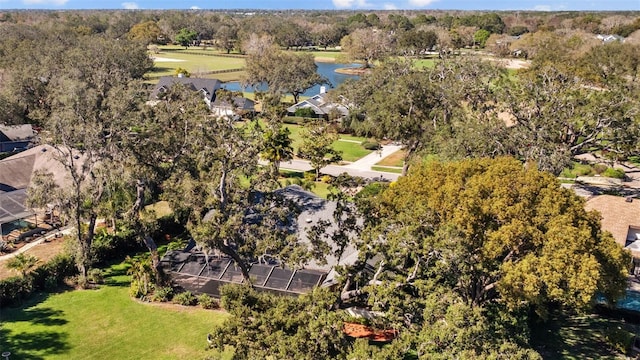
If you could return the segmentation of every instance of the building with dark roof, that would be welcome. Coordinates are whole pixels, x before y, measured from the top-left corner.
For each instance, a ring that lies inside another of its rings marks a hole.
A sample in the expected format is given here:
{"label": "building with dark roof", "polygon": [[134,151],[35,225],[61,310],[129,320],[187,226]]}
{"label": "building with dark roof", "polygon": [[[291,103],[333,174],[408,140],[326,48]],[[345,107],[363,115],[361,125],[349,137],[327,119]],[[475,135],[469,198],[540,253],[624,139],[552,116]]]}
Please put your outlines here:
{"label": "building with dark roof", "polygon": [[[347,266],[355,264],[358,259],[358,250],[350,244],[339,257],[334,254],[338,246],[328,239],[328,244],[331,248],[331,253],[327,255],[322,264],[311,260],[303,269],[291,269],[276,263],[261,263],[257,261],[250,265],[249,274],[254,287],[259,290],[288,295],[297,295],[309,292],[316,286],[332,286],[337,284],[337,272],[333,269],[337,266]],[[193,292],[204,293],[214,296],[219,296],[219,287],[227,283],[243,284],[244,280],[240,269],[230,258],[223,256],[208,256],[201,251],[189,247],[185,250],[168,252],[163,258],[161,264],[164,271],[171,276],[175,284]],[[290,230],[297,234],[298,240],[311,246],[307,233],[310,228],[322,221],[330,223],[325,232],[329,233],[337,228],[334,217],[336,203],[321,198],[295,185],[278,190],[284,197],[295,202],[299,206],[301,211],[296,222],[296,228]]]}
{"label": "building with dark roof", "polygon": [[222,83],[216,79],[182,77],[164,76],[159,79],[158,83],[151,94],[151,101],[161,98],[162,94],[170,89],[174,84],[181,84],[194,91],[198,91],[202,94],[205,101],[210,108],[215,99],[216,91],[222,88]]}
{"label": "building with dark roof", "polygon": [[0,125],[0,152],[5,152],[20,151],[28,148],[34,141],[36,133],[33,129],[32,125],[28,124],[20,125]]}

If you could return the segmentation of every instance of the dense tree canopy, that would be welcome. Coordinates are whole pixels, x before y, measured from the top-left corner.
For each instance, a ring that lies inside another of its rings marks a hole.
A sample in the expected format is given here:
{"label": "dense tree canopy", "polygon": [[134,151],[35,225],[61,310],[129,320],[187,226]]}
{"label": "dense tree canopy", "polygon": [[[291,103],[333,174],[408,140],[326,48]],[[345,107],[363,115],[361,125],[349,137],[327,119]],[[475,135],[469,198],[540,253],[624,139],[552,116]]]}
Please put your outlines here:
{"label": "dense tree canopy", "polygon": [[[560,188],[558,181],[548,174],[525,166],[511,158],[480,159],[451,163],[428,162],[415,169],[374,200],[374,210],[369,212],[370,221],[362,249],[371,256],[382,254],[384,259],[381,267],[386,271],[377,279],[389,284],[411,284],[419,292],[421,279],[435,279],[453,289],[467,304],[481,306],[497,302],[513,309],[531,305],[542,313],[548,303],[560,304],[569,308],[587,308],[598,291],[614,299],[625,291],[629,254],[616,244],[611,235],[600,230],[599,214],[584,211],[584,202],[569,190]],[[389,310],[394,302],[383,296],[402,297],[389,293],[381,286],[382,297],[371,300],[383,310]]]}

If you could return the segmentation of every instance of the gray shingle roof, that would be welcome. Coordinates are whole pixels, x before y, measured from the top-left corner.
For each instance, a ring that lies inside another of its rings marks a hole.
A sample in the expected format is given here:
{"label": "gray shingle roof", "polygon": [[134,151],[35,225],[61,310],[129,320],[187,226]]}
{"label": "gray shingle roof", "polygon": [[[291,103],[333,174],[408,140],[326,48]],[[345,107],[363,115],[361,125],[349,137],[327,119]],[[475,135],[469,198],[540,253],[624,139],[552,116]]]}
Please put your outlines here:
{"label": "gray shingle roof", "polygon": [[197,78],[179,77],[165,76],[160,78],[151,95],[151,99],[153,100],[157,99],[161,92],[168,90],[175,84],[182,84],[190,88],[195,91],[203,91],[204,95],[208,102],[212,102],[215,98],[215,92],[221,88],[221,82],[216,79]]}

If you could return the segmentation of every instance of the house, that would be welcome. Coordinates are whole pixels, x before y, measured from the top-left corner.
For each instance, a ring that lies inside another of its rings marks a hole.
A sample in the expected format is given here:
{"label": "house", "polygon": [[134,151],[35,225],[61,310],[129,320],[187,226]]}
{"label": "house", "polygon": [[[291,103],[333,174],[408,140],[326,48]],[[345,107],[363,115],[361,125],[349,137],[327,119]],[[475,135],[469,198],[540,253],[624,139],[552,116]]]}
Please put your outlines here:
{"label": "house", "polygon": [[248,116],[251,117],[255,111],[255,104],[252,100],[239,96],[234,96],[228,99],[218,96],[210,106],[213,114],[218,117],[229,117],[238,120],[242,117]]}
{"label": "house", "polygon": [[218,91],[223,89],[222,82],[216,79],[194,78],[180,76],[176,77],[168,76],[162,76],[151,94],[150,102],[155,101],[161,97],[163,93],[170,89],[175,84],[181,84],[194,91],[198,91],[202,94],[203,98],[207,105],[212,111],[215,116],[242,116],[246,114],[253,113],[255,108],[252,100],[237,96],[233,97],[231,102],[226,99],[217,99],[217,95]]}
{"label": "house", "polygon": [[[29,149],[4,159],[0,160],[0,234],[2,233],[3,225],[19,221],[25,219],[33,218],[37,215],[35,211],[26,206],[27,194],[26,190],[29,186],[36,171],[42,171],[52,173],[54,182],[60,186],[64,186],[71,181],[66,168],[55,158],[59,150],[47,145],[41,145]],[[11,226],[4,226],[5,231]],[[82,162],[82,157],[78,159]]]}
{"label": "house", "polygon": [[31,146],[31,145],[35,139],[36,133],[31,124],[15,125],[0,125],[0,152],[9,152],[23,150]]}
{"label": "house", "polygon": [[596,210],[601,214],[602,229],[610,232],[619,245],[630,250],[635,257],[640,257],[640,200],[629,197],[624,197],[609,195],[600,195],[587,200],[585,207],[587,211]]}
{"label": "house", "polygon": [[348,116],[349,112],[348,108],[342,104],[336,103],[330,101],[324,87],[321,87],[320,93],[312,97],[293,105],[286,110],[290,116],[296,115],[296,111],[303,109],[310,109],[317,118],[329,119],[332,114],[336,114],[340,117]]}
{"label": "house", "polygon": [[[326,262],[322,264],[312,261],[302,269],[291,269],[274,262],[256,261],[250,265],[249,274],[253,281],[253,286],[259,291],[263,291],[286,295],[295,296],[306,293],[318,286],[332,286],[337,283],[337,274],[334,267],[353,265],[358,259],[358,251],[351,245],[346,248],[338,258],[335,254],[336,244],[329,242],[332,252],[325,258]],[[219,287],[230,283],[241,284],[245,282],[239,267],[229,257],[217,255],[209,255],[197,250],[192,246],[188,246],[185,250],[168,252],[162,259],[160,264],[164,271],[171,276],[175,284],[195,293],[206,293],[213,296],[219,296]],[[302,210],[297,218],[295,231],[300,242],[309,244],[306,231],[323,220],[330,223],[327,232],[337,228],[333,215],[336,208],[336,203],[322,199],[296,185],[292,185],[280,190],[284,197],[294,201]]]}
{"label": "house", "polygon": [[164,76],[159,79],[158,83],[151,94],[151,99],[152,101],[160,98],[164,92],[168,91],[174,84],[181,84],[194,91],[197,91],[201,93],[205,101],[210,108],[213,101],[214,103],[216,91],[222,88],[222,84],[218,79],[193,78],[180,76],[176,77],[170,76]]}

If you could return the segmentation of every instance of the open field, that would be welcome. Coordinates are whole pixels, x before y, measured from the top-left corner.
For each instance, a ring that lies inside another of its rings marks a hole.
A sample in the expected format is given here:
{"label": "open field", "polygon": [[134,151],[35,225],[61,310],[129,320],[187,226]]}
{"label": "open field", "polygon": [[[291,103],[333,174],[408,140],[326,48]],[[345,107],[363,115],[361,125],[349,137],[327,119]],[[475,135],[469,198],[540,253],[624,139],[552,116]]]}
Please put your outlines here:
{"label": "open field", "polygon": [[0,313],[0,350],[12,352],[12,359],[199,359],[214,355],[213,351],[207,350],[206,336],[216,324],[220,324],[228,315],[224,312],[166,304],[150,304],[137,302],[128,296],[129,277],[125,275],[126,269],[122,264],[111,267],[110,285],[105,285],[96,290],[77,290],[47,295],[39,295],[20,308],[3,308]]}
{"label": "open field", "polygon": [[153,71],[148,74],[149,82],[157,82],[157,78],[161,76],[175,75],[176,68],[183,68],[190,72],[193,76],[214,77],[222,81],[229,81],[238,80],[244,72],[240,71],[235,72],[210,75],[204,74],[211,71],[222,70],[239,69],[245,67],[245,61],[243,58],[223,56],[226,54],[215,50],[204,50],[200,48],[196,48],[184,49],[183,47],[171,46],[163,46],[158,53],[153,53],[149,56],[158,58],[158,60],[154,61],[155,67]]}

